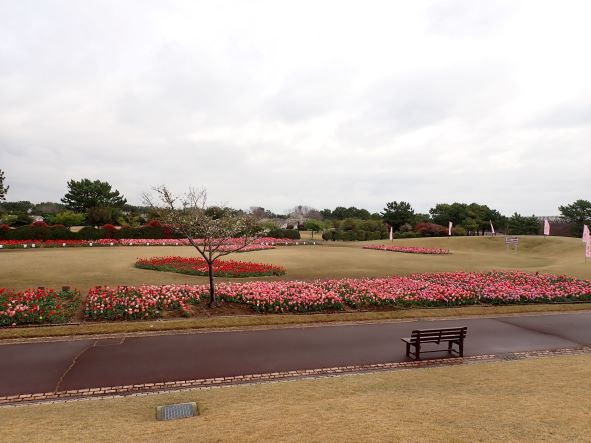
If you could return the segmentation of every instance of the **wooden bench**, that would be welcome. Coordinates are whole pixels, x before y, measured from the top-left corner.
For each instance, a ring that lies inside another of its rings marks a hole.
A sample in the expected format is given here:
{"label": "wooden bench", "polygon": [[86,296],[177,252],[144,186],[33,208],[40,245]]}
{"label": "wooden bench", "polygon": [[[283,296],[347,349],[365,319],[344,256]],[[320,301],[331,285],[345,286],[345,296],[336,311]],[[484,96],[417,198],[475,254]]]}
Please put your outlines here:
{"label": "wooden bench", "polygon": [[[420,360],[421,353],[436,352],[440,352],[445,349],[432,350],[428,351],[421,351],[421,344],[426,343],[434,343],[439,344],[442,342],[448,342],[447,350],[449,354],[456,353],[459,357],[463,357],[464,340],[467,332],[467,326],[459,327],[435,329],[429,329],[413,330],[410,337],[400,339],[406,343],[406,354],[409,358],[412,354],[416,360]],[[457,344],[458,349],[453,349],[453,344]],[[411,346],[416,350],[411,353]]]}

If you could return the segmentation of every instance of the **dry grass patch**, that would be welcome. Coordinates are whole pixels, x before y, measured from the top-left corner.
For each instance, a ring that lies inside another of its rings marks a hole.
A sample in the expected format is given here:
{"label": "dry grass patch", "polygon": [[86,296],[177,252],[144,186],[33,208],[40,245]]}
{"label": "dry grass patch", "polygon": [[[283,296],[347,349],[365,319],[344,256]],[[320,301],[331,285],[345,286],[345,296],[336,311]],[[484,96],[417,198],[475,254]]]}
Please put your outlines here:
{"label": "dry grass patch", "polygon": [[[444,248],[449,248],[453,253],[445,256],[428,256],[417,254],[403,254],[361,249],[368,243],[390,244],[390,242],[330,242],[322,246],[293,246],[233,255],[234,259],[279,265],[287,269],[285,276],[244,279],[240,280],[309,280],[329,278],[344,278],[377,277],[425,272],[461,271],[520,270],[532,272],[562,273],[582,278],[591,278],[591,264],[585,264],[583,246],[578,238],[548,237],[521,237],[519,253],[506,252],[503,238],[464,237],[394,240],[395,245]],[[136,258],[167,255],[196,256],[192,247],[103,247],[0,251],[0,286],[20,290],[30,287],[44,286],[50,288],[60,288],[63,284],[79,289],[85,294],[89,288],[97,285],[186,284],[207,284],[207,277],[185,275],[134,268]],[[148,331],[257,326],[346,321],[356,321],[508,313],[590,309],[588,304],[575,307],[551,306],[509,306],[501,308],[476,307],[439,310],[425,310],[339,313],[322,315],[249,316],[234,318],[224,318],[214,314],[210,317],[200,316],[186,320],[160,321],[133,323],[85,324],[74,326],[10,330],[0,330],[0,339],[4,338]],[[237,281],[219,277],[217,281]],[[77,319],[82,319],[80,310]]]}
{"label": "dry grass patch", "polygon": [[[584,263],[584,249],[579,239],[558,237],[545,239],[533,236],[522,238],[519,253],[506,252],[503,238],[462,237],[452,238],[431,238],[400,240],[394,241],[394,245],[445,248],[449,248],[453,254],[442,256],[428,256],[417,254],[402,254],[362,249],[363,244],[376,243],[391,244],[387,242],[366,242],[328,243],[322,246],[293,246],[230,255],[232,259],[277,265],[287,269],[286,275],[279,277],[266,277],[265,280],[309,280],[331,278],[379,277],[424,272],[459,271],[520,270],[532,272],[562,273],[582,278],[591,278],[591,265]],[[207,284],[206,277],[157,272],[134,268],[137,257],[167,256],[171,255],[196,256],[192,247],[104,247],[100,248],[75,248],[27,250],[0,250],[0,286],[20,290],[30,287],[43,286],[53,288],[69,285],[84,292],[97,285],[184,284]],[[216,281],[236,281],[220,278]]]}
{"label": "dry grass patch", "polygon": [[[576,356],[378,373],[327,379],[294,381],[274,384],[238,386],[219,389],[64,404],[24,406],[0,410],[3,441],[117,441],[123,439],[130,441],[283,441],[287,442],[397,441],[590,441],[591,432],[591,355]],[[196,418],[167,422],[155,422],[155,406],[186,401],[198,401],[202,415]]]}

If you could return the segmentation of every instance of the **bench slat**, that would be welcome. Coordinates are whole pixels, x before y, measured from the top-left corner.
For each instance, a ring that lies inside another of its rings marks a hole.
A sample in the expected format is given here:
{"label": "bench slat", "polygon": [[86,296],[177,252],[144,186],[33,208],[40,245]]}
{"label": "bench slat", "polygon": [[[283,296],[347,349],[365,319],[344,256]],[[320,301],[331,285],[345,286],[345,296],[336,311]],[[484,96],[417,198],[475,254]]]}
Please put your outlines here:
{"label": "bench slat", "polygon": [[464,332],[463,331],[459,331],[457,332],[445,332],[437,333],[433,332],[427,333],[423,333],[421,332],[416,334],[412,334],[412,336],[419,336],[423,337],[442,336],[460,336],[464,334]]}
{"label": "bench slat", "polygon": [[436,332],[443,331],[454,331],[465,330],[467,329],[467,325],[462,327],[440,328],[424,329],[420,329],[412,331],[414,332],[417,331],[425,332],[438,331]]}
{"label": "bench slat", "polygon": [[[410,337],[400,339],[405,342],[407,349],[407,355],[414,355],[416,360],[420,360],[421,348],[421,343],[448,343],[447,350],[450,354],[453,353],[463,356],[463,346],[464,340],[467,334],[467,326],[459,327],[433,329],[423,329],[413,330]],[[413,354],[410,350],[411,346],[415,347],[415,351]],[[453,349],[454,344],[458,346],[458,350]],[[425,350],[421,352],[439,352],[437,351],[427,351]]]}

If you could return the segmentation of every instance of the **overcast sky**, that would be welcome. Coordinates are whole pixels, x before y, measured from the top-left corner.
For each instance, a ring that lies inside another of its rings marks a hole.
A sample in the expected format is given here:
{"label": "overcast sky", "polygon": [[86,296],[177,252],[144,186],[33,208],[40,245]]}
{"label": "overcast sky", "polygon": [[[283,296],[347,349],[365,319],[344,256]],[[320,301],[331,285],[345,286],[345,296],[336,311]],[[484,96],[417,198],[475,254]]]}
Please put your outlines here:
{"label": "overcast sky", "polygon": [[58,201],[66,191],[66,180],[86,178],[106,180],[136,205],[151,187],[164,183],[179,193],[191,186],[207,186],[211,201],[245,209],[255,204],[280,213],[300,203],[321,209],[352,205],[379,212],[390,200],[408,200],[418,212],[425,212],[437,202],[480,202],[504,212],[543,215],[558,214],[557,206],[580,198],[591,199],[591,25],[591,1],[578,1],[454,1],[173,1],[141,0],[89,1],[0,0],[0,166],[10,187],[7,200]]}

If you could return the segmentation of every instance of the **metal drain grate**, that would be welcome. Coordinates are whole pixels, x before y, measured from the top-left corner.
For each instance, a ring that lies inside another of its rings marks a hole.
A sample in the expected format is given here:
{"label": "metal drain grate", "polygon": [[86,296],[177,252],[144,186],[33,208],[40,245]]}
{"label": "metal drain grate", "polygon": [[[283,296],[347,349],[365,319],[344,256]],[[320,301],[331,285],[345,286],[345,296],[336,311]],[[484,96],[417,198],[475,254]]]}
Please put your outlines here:
{"label": "metal drain grate", "polygon": [[157,420],[171,420],[192,417],[198,415],[197,405],[194,401],[189,403],[185,403],[160,406],[157,407]]}

